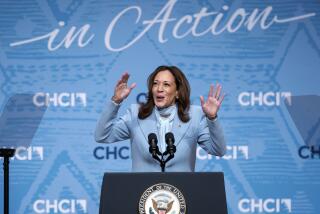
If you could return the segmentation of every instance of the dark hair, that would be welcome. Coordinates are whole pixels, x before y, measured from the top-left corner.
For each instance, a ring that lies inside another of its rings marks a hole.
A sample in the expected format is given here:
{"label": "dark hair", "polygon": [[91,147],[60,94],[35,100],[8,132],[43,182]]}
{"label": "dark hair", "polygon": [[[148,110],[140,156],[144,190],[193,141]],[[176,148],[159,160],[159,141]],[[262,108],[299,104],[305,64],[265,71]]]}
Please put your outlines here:
{"label": "dark hair", "polygon": [[189,115],[190,101],[190,87],[189,83],[187,79],[183,73],[178,67],[174,66],[160,66],[154,70],[149,76],[147,81],[148,89],[148,93],[147,102],[141,104],[138,115],[139,119],[144,119],[151,115],[154,107],[155,106],[153,98],[152,91],[153,84],[155,77],[159,72],[167,70],[174,76],[177,89],[178,93],[178,99],[176,99],[176,101],[178,109],[178,113],[179,119],[183,122],[188,122],[190,119]]}

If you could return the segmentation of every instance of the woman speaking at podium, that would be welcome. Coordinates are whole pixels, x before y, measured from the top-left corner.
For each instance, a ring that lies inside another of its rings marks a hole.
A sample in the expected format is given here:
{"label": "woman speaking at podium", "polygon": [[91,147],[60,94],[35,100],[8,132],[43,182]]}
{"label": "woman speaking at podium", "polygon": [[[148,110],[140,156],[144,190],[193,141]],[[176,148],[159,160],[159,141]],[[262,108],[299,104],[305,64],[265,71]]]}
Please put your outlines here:
{"label": "woman speaking at podium", "polygon": [[112,143],[124,140],[129,139],[131,143],[132,171],[155,172],[161,171],[159,164],[152,156],[149,151],[150,148],[148,140],[148,136],[152,133],[157,137],[159,152],[163,154],[166,150],[166,142],[165,135],[171,131],[174,136],[174,143],[176,150],[174,154],[174,158],[168,161],[165,170],[168,172],[191,172],[195,170],[196,153],[197,143],[210,154],[218,156],[224,156],[226,149],[226,144],[224,139],[223,132],[218,120],[217,114],[224,97],[221,93],[221,85],[210,86],[209,93],[207,99],[200,95],[200,100],[201,106],[190,105],[190,88],[189,83],[182,71],[178,68],[174,66],[159,66],[148,78],[148,95],[147,102],[140,105],[136,104],[132,104],[124,116],[118,117],[118,111],[122,103],[129,95],[132,90],[136,85],[135,83],[128,85],[129,74],[125,72],[116,84],[113,97],[107,103],[107,105],[97,125],[95,133],[95,140],[100,143]]}

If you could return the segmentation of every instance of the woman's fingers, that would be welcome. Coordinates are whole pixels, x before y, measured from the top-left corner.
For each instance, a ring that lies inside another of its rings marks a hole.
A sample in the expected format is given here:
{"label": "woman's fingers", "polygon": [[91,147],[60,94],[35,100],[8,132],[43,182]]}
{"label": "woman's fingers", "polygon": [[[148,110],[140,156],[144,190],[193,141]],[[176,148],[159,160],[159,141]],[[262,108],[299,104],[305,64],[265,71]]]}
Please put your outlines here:
{"label": "woman's fingers", "polygon": [[215,85],[211,84],[209,89],[208,98],[213,96],[214,90],[214,86]]}
{"label": "woman's fingers", "polygon": [[132,89],[136,87],[136,83],[132,83],[128,89],[129,89],[129,93],[130,93]]}
{"label": "woman's fingers", "polygon": [[117,87],[123,83],[124,83],[126,77],[125,77],[127,73],[125,73],[127,72],[123,73],[118,81],[117,80],[116,87]]}
{"label": "woman's fingers", "polygon": [[217,84],[217,86],[214,97],[218,100],[221,92],[221,88],[222,88],[220,84]]}
{"label": "woman's fingers", "polygon": [[127,83],[130,76],[127,72],[126,72],[122,74],[121,77],[117,82],[116,87],[123,86],[125,86]]}
{"label": "woman's fingers", "polygon": [[126,72],[122,74],[120,79],[118,80],[117,85],[117,86],[124,83],[126,84],[128,80],[130,75]]}
{"label": "woman's fingers", "polygon": [[205,103],[204,98],[201,94],[200,98],[200,102],[202,107],[203,107]]}
{"label": "woman's fingers", "polygon": [[119,79],[116,84],[116,88],[117,87],[121,84],[121,79]]}
{"label": "woman's fingers", "polygon": [[130,89],[132,89],[136,87],[136,83],[132,83],[130,86]]}
{"label": "woman's fingers", "polygon": [[223,101],[226,94],[225,93],[220,97],[219,101],[220,105],[221,105]]}
{"label": "woman's fingers", "polygon": [[130,75],[126,72],[122,75],[122,81],[123,83],[127,83]]}

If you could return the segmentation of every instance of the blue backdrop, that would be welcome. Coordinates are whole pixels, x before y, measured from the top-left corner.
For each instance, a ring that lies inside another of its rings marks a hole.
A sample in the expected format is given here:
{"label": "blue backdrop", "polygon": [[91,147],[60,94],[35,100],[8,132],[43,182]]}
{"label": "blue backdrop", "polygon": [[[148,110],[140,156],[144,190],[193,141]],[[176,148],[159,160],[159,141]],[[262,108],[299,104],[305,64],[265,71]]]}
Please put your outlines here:
{"label": "blue backdrop", "polygon": [[[200,104],[199,95],[207,95],[210,84],[222,83],[226,95],[219,117],[224,128],[228,147],[227,154],[222,158],[208,156],[200,148],[197,152],[197,171],[224,171],[229,213],[280,213],[319,214],[320,167],[320,90],[319,86],[320,48],[320,2],[316,0],[301,1],[295,0],[286,1],[278,0],[267,1],[257,0],[151,0],[147,1],[65,0],[0,0],[0,102],[2,109],[9,97],[16,93],[32,93],[34,106],[47,106],[47,111],[29,147],[20,147],[10,165],[11,169],[11,213],[97,213],[103,172],[123,172],[131,170],[130,149],[128,141],[107,146],[95,143],[93,137],[96,122],[105,106],[106,100],[112,96],[115,83],[124,71],[131,73],[130,82],[136,82],[137,86],[121,108],[122,114],[130,104],[145,100],[146,78],[158,65],[166,64],[178,66],[185,72],[192,86],[192,104]],[[1,208],[3,198],[0,194]]]}

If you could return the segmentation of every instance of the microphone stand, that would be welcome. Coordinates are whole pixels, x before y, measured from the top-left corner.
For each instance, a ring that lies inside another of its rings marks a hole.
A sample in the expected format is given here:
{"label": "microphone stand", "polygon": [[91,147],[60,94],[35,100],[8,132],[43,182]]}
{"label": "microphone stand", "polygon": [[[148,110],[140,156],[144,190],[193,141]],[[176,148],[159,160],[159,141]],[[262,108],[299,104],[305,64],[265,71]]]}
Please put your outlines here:
{"label": "microphone stand", "polygon": [[[169,134],[168,137],[166,135],[166,142],[167,144],[166,151],[162,153],[161,151],[160,153],[158,146],[157,147],[157,142],[156,135],[153,133],[152,133],[148,135],[149,151],[152,155],[152,157],[160,163],[161,171],[161,172],[165,172],[165,167],[166,163],[174,157],[174,153],[176,152],[176,147],[174,144],[174,138],[172,132],[168,133],[165,135]],[[164,161],[164,156],[168,155],[169,153],[169,156]],[[161,156],[161,160],[160,158]]]}
{"label": "microphone stand", "polygon": [[3,165],[4,175],[4,214],[9,214],[9,158],[14,156],[15,152],[15,149],[0,148],[0,157],[3,157],[4,159]]}
{"label": "microphone stand", "polygon": [[161,160],[157,154],[151,156],[155,159],[160,163],[161,171],[161,172],[165,172],[165,169],[166,163],[174,157],[174,154],[169,154],[169,155],[166,159],[165,161],[164,159],[164,155],[165,157],[168,153],[167,151],[163,153],[160,152],[159,156],[160,154],[161,156]]}
{"label": "microphone stand", "polygon": [[165,156],[161,153],[161,160],[160,164],[161,168],[161,172],[165,172],[165,166],[166,162],[165,162],[163,157]]}
{"label": "microphone stand", "polygon": [[[165,167],[166,161],[164,161],[164,154],[159,151],[157,153],[153,154],[152,153],[152,157],[160,163],[161,171],[161,172],[165,172]],[[161,157],[161,160],[160,157],[158,155],[162,156]]]}
{"label": "microphone stand", "polygon": [[171,155],[171,153],[164,162],[164,165],[170,160],[174,157],[174,154]]}
{"label": "microphone stand", "polygon": [[[173,158],[174,158],[174,154],[170,154],[168,148],[162,155],[161,162],[162,172],[165,172],[165,166],[167,162]],[[167,160],[164,160],[164,156],[168,155],[169,153],[169,156],[165,159]]]}

